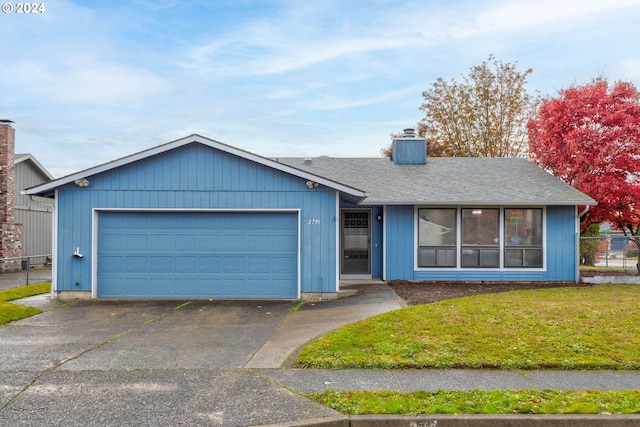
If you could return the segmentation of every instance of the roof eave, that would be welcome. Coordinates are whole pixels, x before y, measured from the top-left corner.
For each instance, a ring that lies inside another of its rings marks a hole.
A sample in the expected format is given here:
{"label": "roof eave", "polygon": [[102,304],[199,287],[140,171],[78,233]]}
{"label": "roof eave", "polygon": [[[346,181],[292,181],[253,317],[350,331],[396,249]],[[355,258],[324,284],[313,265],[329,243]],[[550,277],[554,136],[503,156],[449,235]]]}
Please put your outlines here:
{"label": "roof eave", "polygon": [[453,201],[449,200],[445,201],[429,200],[430,201],[420,200],[411,201],[391,200],[384,201],[376,200],[365,200],[360,204],[365,205],[389,205],[436,206],[513,206],[517,207],[530,206],[592,206],[597,205],[597,202],[593,200],[589,201],[565,201],[561,202],[555,201],[522,202],[504,201],[497,201],[493,202],[465,200],[466,201]]}
{"label": "roof eave", "polygon": [[124,157],[56,179],[52,181],[23,190],[23,194],[30,195],[40,195],[51,194],[55,189],[79,179],[98,174],[181,147],[185,145],[197,142],[222,151],[266,166],[319,184],[362,199],[367,196],[367,192],[301,170],[255,154],[199,135],[194,134],[189,136]]}
{"label": "roof eave", "polygon": [[54,176],[50,174],[48,170],[30,153],[16,155],[14,163],[15,164],[21,163],[28,160],[32,162],[39,170],[43,174],[50,180],[55,180]]}

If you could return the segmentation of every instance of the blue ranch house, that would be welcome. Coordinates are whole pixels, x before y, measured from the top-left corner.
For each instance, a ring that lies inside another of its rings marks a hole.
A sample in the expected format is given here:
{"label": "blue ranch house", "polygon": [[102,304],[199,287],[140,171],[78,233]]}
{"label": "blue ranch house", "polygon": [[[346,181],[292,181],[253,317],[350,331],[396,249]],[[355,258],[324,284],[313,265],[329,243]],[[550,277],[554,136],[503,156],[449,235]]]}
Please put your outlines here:
{"label": "blue ranch house", "polygon": [[53,198],[55,205],[52,294],[58,298],[160,298],[307,299],[337,296],[341,280],[354,279],[472,281],[577,281],[578,275],[579,210],[596,202],[523,158],[427,158],[426,143],[409,129],[393,142],[393,158],[266,158],[196,134],[27,189],[24,193]]}

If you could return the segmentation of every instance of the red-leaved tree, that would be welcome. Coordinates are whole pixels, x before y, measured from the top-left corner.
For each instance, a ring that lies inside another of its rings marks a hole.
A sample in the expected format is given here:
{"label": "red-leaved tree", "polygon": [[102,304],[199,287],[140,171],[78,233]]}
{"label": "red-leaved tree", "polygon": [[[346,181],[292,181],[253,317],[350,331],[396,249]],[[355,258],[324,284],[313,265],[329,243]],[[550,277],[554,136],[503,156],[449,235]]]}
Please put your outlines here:
{"label": "red-leaved tree", "polygon": [[[596,200],[599,205],[591,207],[582,223],[585,228],[591,224],[607,221],[620,230],[640,247],[640,92],[629,82],[617,82],[610,88],[606,79],[598,78],[583,86],[574,86],[560,91],[558,97],[543,100],[535,117],[528,122],[529,154],[535,163]],[[640,261],[637,267],[640,274]]]}

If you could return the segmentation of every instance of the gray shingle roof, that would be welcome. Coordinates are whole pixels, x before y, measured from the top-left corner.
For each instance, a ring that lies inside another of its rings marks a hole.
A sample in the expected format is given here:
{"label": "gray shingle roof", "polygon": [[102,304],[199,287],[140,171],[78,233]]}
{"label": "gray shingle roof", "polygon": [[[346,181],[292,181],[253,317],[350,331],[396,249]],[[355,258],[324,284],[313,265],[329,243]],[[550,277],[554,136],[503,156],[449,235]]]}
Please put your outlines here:
{"label": "gray shingle roof", "polygon": [[387,158],[345,158],[317,157],[306,165],[303,158],[278,158],[274,160],[302,170],[368,192],[368,197],[360,204],[365,205],[421,204],[438,205],[588,205],[595,204],[594,200],[525,159],[517,158],[429,158],[426,165],[397,165]]}

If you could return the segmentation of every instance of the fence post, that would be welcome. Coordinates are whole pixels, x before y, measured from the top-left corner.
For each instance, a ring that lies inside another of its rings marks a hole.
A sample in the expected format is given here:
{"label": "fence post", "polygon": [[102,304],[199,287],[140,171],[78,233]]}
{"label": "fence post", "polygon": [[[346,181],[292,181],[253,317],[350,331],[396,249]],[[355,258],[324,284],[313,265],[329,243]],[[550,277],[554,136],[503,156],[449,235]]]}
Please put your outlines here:
{"label": "fence post", "polygon": [[26,285],[29,285],[29,279],[30,263],[30,259],[28,256],[26,259]]}

